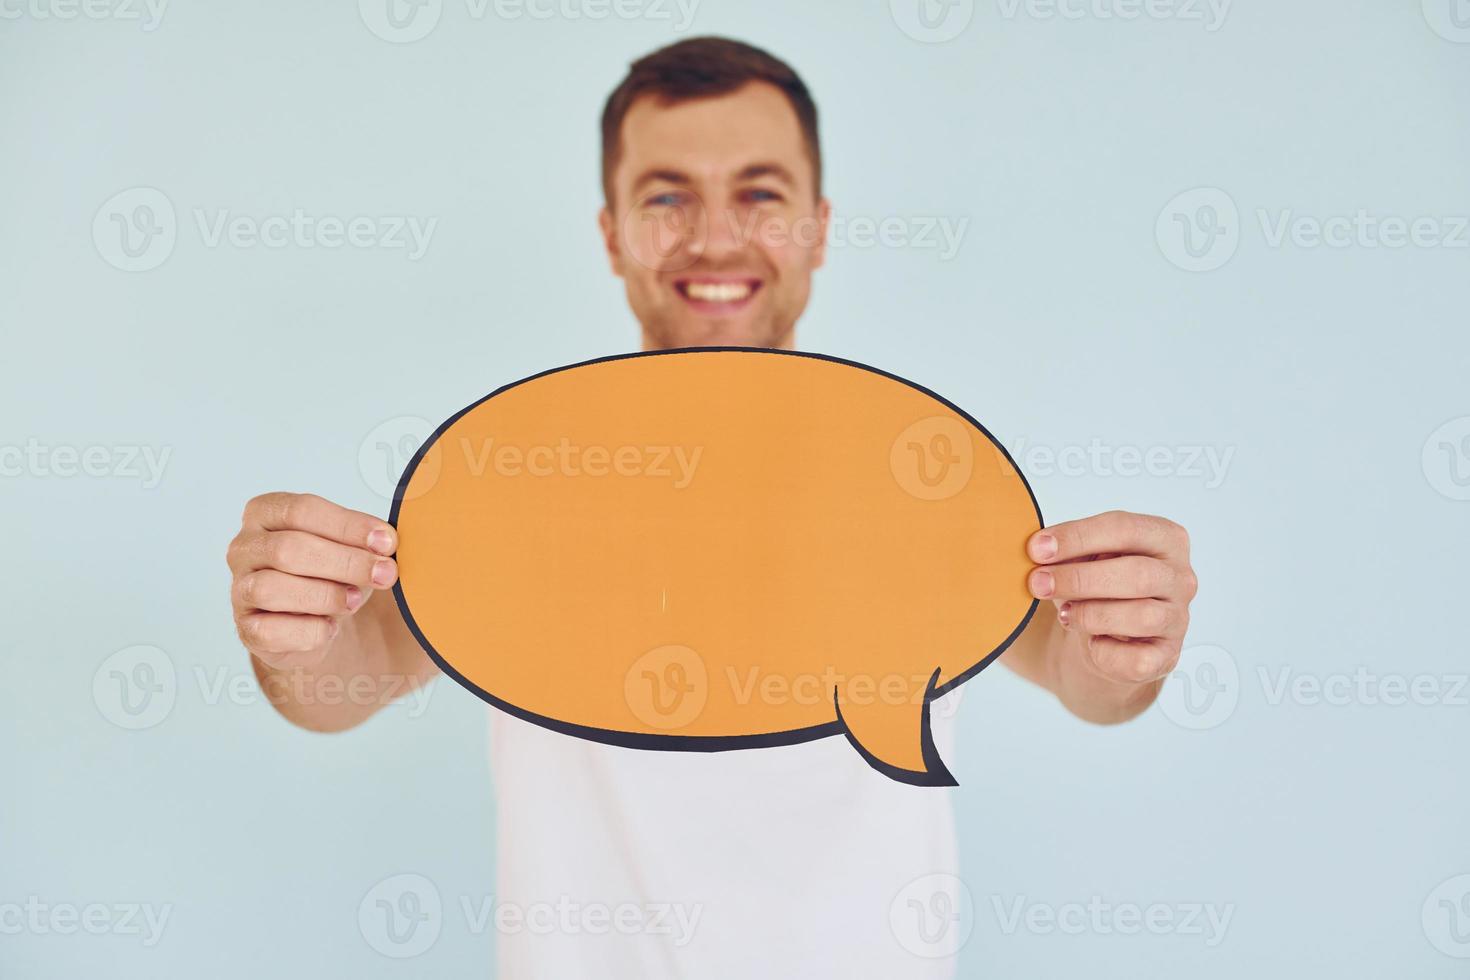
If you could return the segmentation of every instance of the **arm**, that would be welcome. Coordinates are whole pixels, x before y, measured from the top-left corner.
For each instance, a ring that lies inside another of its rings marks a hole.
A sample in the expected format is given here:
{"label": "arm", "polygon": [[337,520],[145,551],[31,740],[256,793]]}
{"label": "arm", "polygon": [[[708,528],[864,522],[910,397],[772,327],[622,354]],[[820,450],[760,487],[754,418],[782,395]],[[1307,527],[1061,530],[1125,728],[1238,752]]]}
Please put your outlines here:
{"label": "arm", "polygon": [[253,499],[246,505],[240,533],[230,543],[226,558],[233,575],[231,595],[237,633],[250,654],[252,666],[266,696],[284,717],[301,727],[316,731],[338,731],[357,726],[385,705],[414,691],[439,672],[409,631],[389,590],[396,578],[396,535],[392,527],[370,515],[346,509],[309,494],[271,493]]}
{"label": "arm", "polygon": [[1197,592],[1197,580],[1189,560],[1189,539],[1183,528],[1162,518],[1116,511],[1043,529],[1028,540],[1028,554],[1037,563],[1028,577],[1028,587],[1041,602],[1029,626],[1001,659],[1020,675],[1051,691],[1075,716],[1103,724],[1125,721],[1146,710],[1177,663],[1189,619],[1189,604]]}

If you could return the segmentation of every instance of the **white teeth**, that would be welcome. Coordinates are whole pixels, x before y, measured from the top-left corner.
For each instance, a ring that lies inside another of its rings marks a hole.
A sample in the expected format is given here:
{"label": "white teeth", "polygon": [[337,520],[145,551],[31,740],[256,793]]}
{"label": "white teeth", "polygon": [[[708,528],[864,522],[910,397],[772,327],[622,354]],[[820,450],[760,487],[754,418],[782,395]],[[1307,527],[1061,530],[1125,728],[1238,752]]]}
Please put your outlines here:
{"label": "white teeth", "polygon": [[749,296],[752,290],[749,283],[741,282],[714,283],[709,282],[689,282],[686,288],[687,295],[692,299],[704,302],[725,303],[739,302]]}

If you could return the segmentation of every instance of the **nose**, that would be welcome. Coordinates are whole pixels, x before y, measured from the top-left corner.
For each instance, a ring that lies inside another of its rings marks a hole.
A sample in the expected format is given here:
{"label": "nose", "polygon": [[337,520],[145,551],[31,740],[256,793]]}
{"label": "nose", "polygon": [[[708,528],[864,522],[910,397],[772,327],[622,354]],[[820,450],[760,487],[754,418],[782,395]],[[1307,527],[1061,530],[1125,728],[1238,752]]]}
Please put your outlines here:
{"label": "nose", "polygon": [[738,216],[729,210],[715,207],[705,207],[700,210],[699,227],[693,247],[698,256],[712,264],[718,264],[721,260],[739,255],[747,244]]}

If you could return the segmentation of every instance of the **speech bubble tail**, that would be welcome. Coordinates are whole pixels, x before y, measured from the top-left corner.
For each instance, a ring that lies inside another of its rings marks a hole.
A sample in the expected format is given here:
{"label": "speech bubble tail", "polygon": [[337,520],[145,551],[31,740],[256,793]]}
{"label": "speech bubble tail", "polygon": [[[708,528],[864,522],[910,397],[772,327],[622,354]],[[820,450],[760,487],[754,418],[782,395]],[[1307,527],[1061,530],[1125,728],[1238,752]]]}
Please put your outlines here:
{"label": "speech bubble tail", "polygon": [[906,698],[897,703],[850,704],[844,713],[840,689],[834,688],[834,701],[838,721],[852,746],[870,766],[896,781],[918,786],[953,786],[958,784],[941,759],[933,741],[930,706],[942,670],[937,668],[929,680],[920,705]]}

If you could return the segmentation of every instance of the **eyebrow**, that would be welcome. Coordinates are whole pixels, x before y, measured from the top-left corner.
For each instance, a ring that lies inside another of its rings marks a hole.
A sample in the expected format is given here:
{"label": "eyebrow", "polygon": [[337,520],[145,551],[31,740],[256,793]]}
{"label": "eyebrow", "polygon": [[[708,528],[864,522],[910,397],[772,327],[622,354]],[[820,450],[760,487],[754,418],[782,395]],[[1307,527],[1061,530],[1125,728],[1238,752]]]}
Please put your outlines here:
{"label": "eyebrow", "polygon": [[[796,181],[789,169],[777,162],[757,162],[745,166],[735,176],[736,181],[747,181],[769,176],[791,187],[795,187]],[[644,185],[654,182],[662,182],[679,186],[687,186],[693,182],[687,173],[662,167],[653,167],[641,173],[632,184],[631,193],[636,195]]]}
{"label": "eyebrow", "polygon": [[632,184],[631,192],[636,195],[640,188],[649,183],[656,182],[663,182],[685,187],[692,182],[689,176],[679,171],[662,168],[650,168],[642,173]]}
{"label": "eyebrow", "polygon": [[737,181],[753,180],[762,177],[771,177],[794,187],[797,182],[789,170],[781,164],[773,162],[762,162],[752,164],[742,169],[736,176]]}

